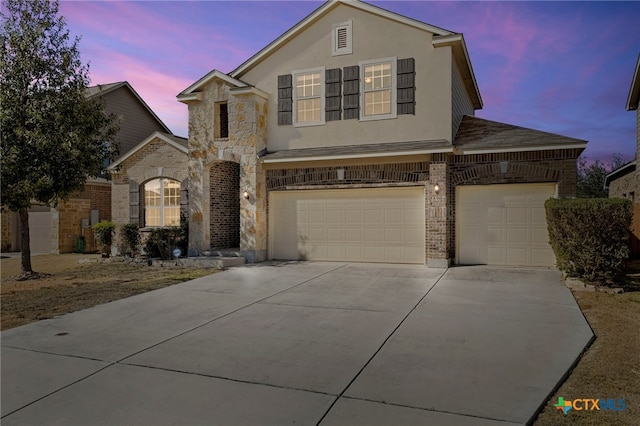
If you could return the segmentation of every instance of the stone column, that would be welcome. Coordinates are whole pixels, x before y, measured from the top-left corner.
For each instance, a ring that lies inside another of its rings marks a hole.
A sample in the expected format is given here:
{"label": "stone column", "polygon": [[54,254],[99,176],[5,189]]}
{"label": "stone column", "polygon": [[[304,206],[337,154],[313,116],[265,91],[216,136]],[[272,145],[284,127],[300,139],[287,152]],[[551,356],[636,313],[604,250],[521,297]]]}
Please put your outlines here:
{"label": "stone column", "polygon": [[426,229],[427,267],[447,268],[451,262],[449,255],[449,234],[451,223],[448,217],[449,197],[449,189],[447,179],[447,163],[432,163],[429,167],[429,179],[426,190]]}
{"label": "stone column", "polygon": [[267,199],[265,173],[257,156],[266,148],[266,128],[267,100],[259,94],[251,91],[244,91],[233,96],[229,99],[229,141],[234,151],[240,158],[240,249],[249,263],[265,261],[267,252],[267,230],[266,213]]}

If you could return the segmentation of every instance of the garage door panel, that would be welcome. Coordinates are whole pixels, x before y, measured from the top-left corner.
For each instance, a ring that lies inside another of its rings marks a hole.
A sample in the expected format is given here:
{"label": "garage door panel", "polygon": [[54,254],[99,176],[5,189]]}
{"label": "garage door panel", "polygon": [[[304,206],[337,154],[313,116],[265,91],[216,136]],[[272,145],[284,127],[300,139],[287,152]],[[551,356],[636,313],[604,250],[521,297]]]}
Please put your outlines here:
{"label": "garage door panel", "polygon": [[509,225],[518,224],[523,224],[527,225],[530,222],[529,217],[529,209],[525,206],[521,207],[515,207],[507,208],[506,211],[507,212],[506,219]]}
{"label": "garage door panel", "polygon": [[[356,189],[270,192],[269,198],[269,258],[276,259],[338,260],[378,262],[424,263],[425,237],[424,188],[368,188]],[[294,230],[295,241],[292,241],[290,229]]]}
{"label": "garage door panel", "polygon": [[555,195],[555,183],[543,183],[541,184],[519,184],[459,186],[456,190],[456,234],[457,262],[463,264],[477,264],[553,266],[555,259],[549,243],[544,202]]}

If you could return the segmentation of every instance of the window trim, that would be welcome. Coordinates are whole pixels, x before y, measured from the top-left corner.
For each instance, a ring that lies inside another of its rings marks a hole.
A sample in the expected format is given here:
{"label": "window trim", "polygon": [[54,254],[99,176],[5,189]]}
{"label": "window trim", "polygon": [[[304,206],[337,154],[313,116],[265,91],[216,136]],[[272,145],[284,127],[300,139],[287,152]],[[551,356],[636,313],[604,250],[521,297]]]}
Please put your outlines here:
{"label": "window trim", "polygon": [[[180,226],[180,222],[176,225],[164,225],[165,213],[165,208],[172,207],[177,207],[179,214],[181,210],[182,184],[179,180],[163,176],[162,176],[154,178],[148,180],[141,185],[141,189],[143,213],[142,216],[143,228],[171,228]],[[151,208],[160,210],[160,225],[149,225],[147,222],[147,210],[150,208],[147,204],[146,186],[155,181],[160,181],[160,206],[152,206]],[[178,183],[178,206],[165,206],[164,184],[164,180]]]}
{"label": "window trim", "polygon": [[[351,54],[353,53],[353,49],[352,36],[353,32],[352,27],[352,20],[348,20],[343,22],[332,25],[332,56],[337,56]],[[338,48],[338,32],[342,29],[346,29],[346,46],[342,48]]]}
{"label": "window trim", "polygon": [[[292,120],[294,127],[303,127],[323,125],[325,124],[325,67],[317,67],[308,69],[296,70],[291,73],[292,77]],[[320,76],[320,92],[318,96],[320,101],[320,117],[319,121],[298,122],[297,105],[298,98],[297,95],[296,76],[304,74],[311,74],[317,72]]]}
{"label": "window trim", "polygon": [[[358,62],[360,69],[360,121],[368,121],[388,119],[393,119],[397,118],[397,57],[389,57],[363,61]],[[365,115],[365,93],[368,93],[372,91],[365,92],[365,67],[373,65],[382,64],[385,63],[391,63],[391,87],[389,88],[390,92],[390,113],[386,114],[369,115]]]}

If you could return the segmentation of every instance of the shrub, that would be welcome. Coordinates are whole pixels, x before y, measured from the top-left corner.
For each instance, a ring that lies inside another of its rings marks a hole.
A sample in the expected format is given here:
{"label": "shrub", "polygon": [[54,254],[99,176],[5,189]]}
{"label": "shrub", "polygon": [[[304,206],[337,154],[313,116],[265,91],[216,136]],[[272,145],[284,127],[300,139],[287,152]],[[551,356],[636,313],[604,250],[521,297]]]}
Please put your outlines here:
{"label": "shrub", "polygon": [[548,199],[545,204],[551,246],[555,254],[558,268],[569,275],[586,279],[590,281],[604,281],[619,273],[629,255],[629,241],[632,212],[632,204],[629,200],[621,199],[593,198],[595,199]]}
{"label": "shrub", "polygon": [[122,252],[127,255],[134,257],[138,254],[141,241],[138,225],[133,223],[129,223],[121,226],[120,231],[120,235],[122,242]]}
{"label": "shrub", "polygon": [[109,255],[110,253],[116,226],[114,222],[108,221],[102,221],[93,226],[93,230],[96,238],[99,244],[103,245],[103,254]]}
{"label": "shrub", "polygon": [[184,238],[182,234],[182,229],[178,227],[173,228],[161,228],[153,229],[146,240],[144,246],[144,250],[147,256],[151,258],[160,258],[164,260],[172,259],[173,255],[173,250],[176,248],[180,248],[183,255],[186,253],[183,248],[184,244],[183,242]]}

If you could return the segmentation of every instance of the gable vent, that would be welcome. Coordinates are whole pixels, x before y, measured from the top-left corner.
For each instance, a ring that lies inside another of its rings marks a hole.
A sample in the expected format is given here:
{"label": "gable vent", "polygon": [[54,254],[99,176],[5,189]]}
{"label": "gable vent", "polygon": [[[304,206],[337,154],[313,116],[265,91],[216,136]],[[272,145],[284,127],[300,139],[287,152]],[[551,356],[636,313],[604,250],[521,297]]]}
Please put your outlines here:
{"label": "gable vent", "polygon": [[332,56],[344,55],[352,53],[352,20],[333,25],[332,40]]}
{"label": "gable vent", "polygon": [[337,50],[344,49],[347,47],[347,28],[343,27],[341,27],[337,29]]}

